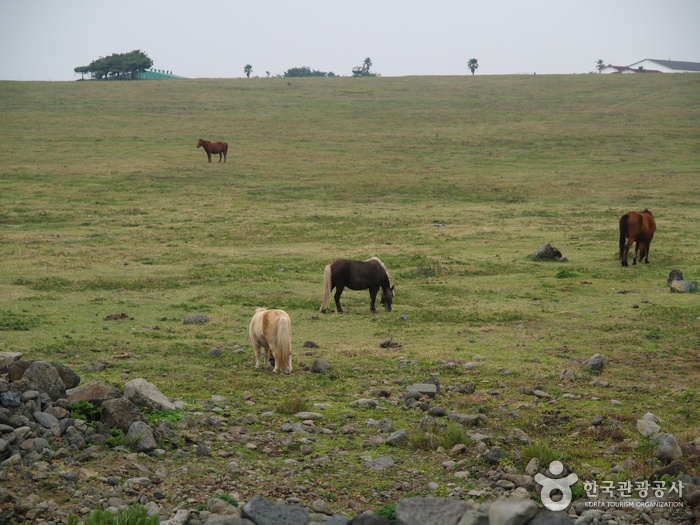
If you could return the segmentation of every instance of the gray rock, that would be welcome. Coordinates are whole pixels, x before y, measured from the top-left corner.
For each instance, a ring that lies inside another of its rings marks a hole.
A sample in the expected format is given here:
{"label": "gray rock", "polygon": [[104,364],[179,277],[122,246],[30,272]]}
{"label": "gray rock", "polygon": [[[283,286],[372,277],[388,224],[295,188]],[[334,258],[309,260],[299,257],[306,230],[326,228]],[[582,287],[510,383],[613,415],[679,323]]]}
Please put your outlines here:
{"label": "gray rock", "polygon": [[66,397],[66,386],[61,379],[56,369],[51,363],[44,361],[34,361],[29,366],[22,377],[32,388],[46,394],[54,401],[61,399]]}
{"label": "gray rock", "polygon": [[136,452],[149,452],[155,450],[157,446],[157,444],[154,438],[152,428],[147,424],[141,421],[137,421],[132,424],[126,435],[126,439],[133,443],[133,447]]}
{"label": "gray rock", "polygon": [[124,386],[124,397],[139,407],[154,410],[175,410],[175,406],[152,384],[141,378],[137,378],[128,382]]}
{"label": "gray rock", "polygon": [[407,392],[416,392],[422,395],[425,395],[433,399],[436,396],[438,389],[437,385],[433,384],[425,383],[417,383],[407,387]]}
{"label": "gray rock", "polygon": [[294,525],[307,524],[309,517],[309,513],[306,509],[299,507],[275,503],[260,496],[255,496],[241,508],[241,516],[252,521],[257,525]]}
{"label": "gray rock", "polygon": [[489,516],[490,523],[502,525],[523,525],[533,518],[538,511],[538,506],[533,500],[523,500],[514,498],[498,500],[490,505]]}
{"label": "gray rock", "polygon": [[332,366],[329,362],[322,359],[316,359],[313,363],[311,367],[311,373],[319,373],[323,374],[327,373],[331,370]]}
{"label": "gray rock", "polygon": [[44,427],[50,430],[54,436],[61,436],[63,433],[59,420],[54,416],[50,414],[45,412],[40,412],[38,411],[33,413],[34,419]]}
{"label": "gray rock", "polygon": [[648,420],[644,419],[639,419],[641,420],[637,420],[636,427],[639,432],[644,436],[652,436],[661,431],[661,427],[653,421]]}
{"label": "gray rock", "polygon": [[669,464],[674,461],[679,460],[684,456],[681,448],[673,434],[666,434],[659,440],[659,446],[655,454],[656,457],[665,464]]}
{"label": "gray rock", "polygon": [[596,353],[588,360],[583,364],[587,366],[592,370],[597,373],[601,374],[608,361],[608,358]]}
{"label": "gray rock", "polygon": [[361,514],[348,522],[348,525],[396,525],[396,522],[392,521],[385,517],[374,514]]}
{"label": "gray rock", "polygon": [[67,366],[57,363],[52,363],[52,364],[58,373],[66,388],[66,389],[70,389],[75,388],[79,385],[81,380],[80,376]]}
{"label": "gray rock", "polygon": [[517,441],[523,444],[527,444],[531,441],[529,437],[522,429],[518,428],[512,428],[509,433],[509,438]]}
{"label": "gray rock", "polygon": [[667,286],[670,286],[674,280],[675,281],[679,280],[682,281],[683,279],[683,274],[681,270],[679,269],[675,269],[670,272],[668,277],[667,280]]}
{"label": "gray rock", "polygon": [[328,516],[332,516],[333,512],[331,508],[329,503],[321,499],[317,499],[312,502],[311,508],[314,512],[327,515]]}
{"label": "gray rock", "polygon": [[373,460],[369,460],[365,462],[365,467],[366,467],[379,472],[383,471],[391,467],[395,464],[394,460],[390,457],[386,456],[382,456]]}
{"label": "gray rock", "polygon": [[491,464],[497,464],[501,458],[506,457],[507,454],[501,449],[498,447],[493,447],[487,451],[483,456],[484,460]]}
{"label": "gray rock", "polygon": [[396,507],[396,512],[397,522],[402,525],[457,525],[460,520],[467,510],[472,509],[472,506],[467,502],[455,499],[432,497],[411,497],[400,500]]}
{"label": "gray rock", "polygon": [[237,515],[225,515],[211,514],[204,523],[204,525],[255,525],[254,523],[247,519],[242,518]]}
{"label": "gray rock", "polygon": [[486,504],[482,504],[476,509],[467,510],[457,525],[490,525],[489,520],[489,515],[490,505]]}
{"label": "gray rock", "polygon": [[116,428],[120,429],[126,434],[134,422],[141,421],[145,421],[138,407],[133,403],[127,399],[123,398],[117,398],[115,399],[108,399],[102,402],[102,406],[101,421],[110,428]]}
{"label": "gray rock", "polygon": [[536,250],[533,257],[537,260],[558,260],[562,258],[562,252],[548,243],[543,245]]}
{"label": "gray rock", "polygon": [[67,399],[69,403],[89,402],[96,406],[100,406],[102,402],[108,399],[115,399],[121,397],[121,393],[119,389],[113,386],[107,384],[100,380],[94,379],[82,385],[67,391]]}
{"label": "gray rock", "polygon": [[21,392],[8,391],[6,392],[0,392],[0,404],[4,407],[11,408],[18,407],[21,403]]}
{"label": "gray rock", "polygon": [[327,520],[325,525],[348,525],[350,520],[346,517],[337,514],[332,516],[329,520]]}
{"label": "gray rock", "polygon": [[570,525],[574,522],[565,511],[556,512],[544,509],[539,511],[526,525]]}
{"label": "gray rock", "polygon": [[394,432],[389,436],[388,436],[386,440],[386,444],[392,446],[402,446],[407,444],[409,440],[408,432],[404,429],[401,429]]}
{"label": "gray rock", "polygon": [[470,426],[477,425],[481,420],[481,415],[465,414],[453,413],[448,415],[448,419],[455,421],[465,426]]}
{"label": "gray rock", "polygon": [[670,285],[670,291],[673,293],[687,293],[691,292],[696,289],[697,286],[695,282],[682,280],[674,280]]}

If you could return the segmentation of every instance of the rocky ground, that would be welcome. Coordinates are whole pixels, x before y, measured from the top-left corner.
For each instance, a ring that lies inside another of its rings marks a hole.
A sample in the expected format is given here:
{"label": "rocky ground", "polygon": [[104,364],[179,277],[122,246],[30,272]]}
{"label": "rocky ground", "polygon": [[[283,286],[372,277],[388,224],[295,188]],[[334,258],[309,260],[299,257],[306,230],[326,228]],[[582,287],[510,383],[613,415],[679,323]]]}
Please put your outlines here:
{"label": "rocky ground", "polygon": [[[95,380],[82,385],[77,374],[59,364],[6,359],[0,369],[0,523],[66,523],[71,513],[82,522],[95,509],[121,510],[136,502],[160,517],[161,523],[201,525],[232,524],[278,525],[394,523],[370,511],[371,501],[343,500],[344,513],[337,514],[338,498],[328,498],[328,488],[286,481],[292,472],[342,468],[343,455],[316,454],[313,442],[322,435],[368,432],[368,443],[404,447],[409,437],[404,429],[394,429],[390,418],[350,421],[344,427],[324,423],[323,414],[304,410],[280,421],[279,414],[264,412],[235,417],[230,400],[216,395],[193,408],[166,398],[153,385],[139,378],[128,382],[122,390]],[[533,459],[523,473],[499,461],[503,454],[479,428],[480,415],[449,413],[429,402],[441,388],[438,381],[410,385],[397,401],[424,414],[419,422],[426,432],[437,420],[449,418],[469,428],[475,448],[458,445],[450,450],[437,450],[445,470],[453,473],[454,483],[448,484],[448,497],[409,498],[408,494],[438,490],[437,482],[422,488],[409,476],[397,476],[392,490],[383,498],[395,498],[397,522],[407,525],[428,525],[582,523],[626,524],[641,523],[695,523],[700,515],[700,481],[686,465],[673,435],[663,433],[651,413],[637,421],[638,432],[655,437],[658,455],[667,465],[651,478],[682,481],[684,493],[642,499],[622,498],[618,495],[579,498],[564,512],[551,512],[535,501],[542,488],[534,478],[560,478],[573,473],[567,470],[557,475]],[[377,455],[368,451],[363,468],[391,478],[396,460],[390,455]],[[391,393],[376,389],[374,397],[352,401],[357,409],[375,407]],[[144,414],[155,411],[180,415],[150,424]],[[264,452],[270,464],[248,462],[244,451]],[[478,453],[483,460],[478,468],[464,458],[469,453]],[[528,439],[513,428],[511,439]],[[245,393],[242,401],[252,403],[253,394]],[[300,455],[285,455],[285,450],[300,451]],[[450,386],[470,390],[473,384]],[[534,390],[532,396],[548,395]]]}

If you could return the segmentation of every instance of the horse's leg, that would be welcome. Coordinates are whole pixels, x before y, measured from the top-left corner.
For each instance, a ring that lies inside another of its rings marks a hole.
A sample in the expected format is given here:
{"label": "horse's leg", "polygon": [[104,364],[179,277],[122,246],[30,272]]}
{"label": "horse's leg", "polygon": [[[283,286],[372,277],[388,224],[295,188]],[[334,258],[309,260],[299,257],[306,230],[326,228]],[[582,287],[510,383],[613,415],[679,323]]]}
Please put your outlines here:
{"label": "horse's leg", "polygon": [[370,310],[374,313],[376,313],[375,303],[377,294],[379,289],[378,287],[374,288],[370,287],[369,291],[371,302]]}
{"label": "horse's leg", "polygon": [[[278,350],[276,346],[272,346],[271,349],[272,356],[275,362],[273,370],[273,373],[278,373],[279,371],[280,361],[278,357],[279,357]],[[269,359],[268,362],[269,364]]]}
{"label": "horse's leg", "polygon": [[621,263],[623,267],[628,267],[628,257],[629,251],[631,247],[631,241],[627,240],[629,241],[625,244],[624,249],[622,255],[622,261]]}
{"label": "horse's leg", "polygon": [[208,158],[208,162],[211,163],[211,153],[210,151],[206,151]]}
{"label": "horse's leg", "polygon": [[337,286],[336,289],[336,293],[335,291],[334,297],[336,305],[337,313],[343,313],[343,311],[340,304],[340,298],[342,293],[344,289],[344,286]]}
{"label": "horse's leg", "polygon": [[219,155],[220,159],[219,157],[219,163],[221,163],[222,158],[222,154],[220,151]]}
{"label": "horse's leg", "polygon": [[260,364],[261,354],[261,346],[259,343],[255,342],[253,344],[255,352],[256,360],[255,368],[259,368]]}
{"label": "horse's leg", "polygon": [[649,260],[648,255],[649,257],[650,246],[651,240],[647,239],[644,243],[643,250],[644,248],[644,260],[645,264],[649,264]]}
{"label": "horse's leg", "polygon": [[635,248],[634,252],[633,263],[631,264],[636,265],[637,263],[637,261],[640,248],[640,241],[637,241],[635,244]]}

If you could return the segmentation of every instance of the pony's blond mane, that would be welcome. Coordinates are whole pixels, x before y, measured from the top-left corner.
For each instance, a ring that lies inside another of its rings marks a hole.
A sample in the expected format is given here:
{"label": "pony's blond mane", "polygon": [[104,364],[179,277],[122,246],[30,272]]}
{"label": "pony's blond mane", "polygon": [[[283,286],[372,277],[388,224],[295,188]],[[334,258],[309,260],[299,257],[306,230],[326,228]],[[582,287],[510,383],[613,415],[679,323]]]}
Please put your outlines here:
{"label": "pony's blond mane", "polygon": [[373,260],[379,263],[386,272],[386,268],[385,264],[377,257],[375,256],[367,260],[366,262],[372,261]]}

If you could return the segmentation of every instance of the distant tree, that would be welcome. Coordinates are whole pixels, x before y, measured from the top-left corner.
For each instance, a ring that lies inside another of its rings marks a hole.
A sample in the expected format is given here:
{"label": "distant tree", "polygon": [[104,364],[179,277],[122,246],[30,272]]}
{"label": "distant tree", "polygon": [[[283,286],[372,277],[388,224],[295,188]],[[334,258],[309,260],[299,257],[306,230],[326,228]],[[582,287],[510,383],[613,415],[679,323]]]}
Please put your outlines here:
{"label": "distant tree", "polygon": [[143,52],[139,50],[135,50],[129,53],[113,54],[108,57],[101,57],[93,61],[87,66],[76,67],[74,71],[83,75],[88,72],[93,78],[100,79],[118,79],[122,80],[135,79],[139,78],[140,74],[153,66],[153,61]]}
{"label": "distant tree", "polygon": [[639,66],[637,70],[638,73],[645,73],[646,71],[644,67],[643,66]]}
{"label": "distant tree", "polygon": [[606,67],[606,65],[602,59],[599,59],[596,63],[596,67],[599,73],[601,73],[604,68]]}
{"label": "distant tree", "polygon": [[84,75],[90,73],[89,67],[87,66],[81,66],[74,68],[74,73],[80,73],[81,75],[81,79],[84,80]]}
{"label": "distant tree", "polygon": [[244,67],[244,72],[247,78],[250,78],[250,74],[252,73],[253,69],[252,65],[248,64]]}
{"label": "distant tree", "polygon": [[474,75],[479,66],[478,61],[476,58],[472,58],[468,61],[467,66],[470,71],[471,71],[472,75]]}
{"label": "distant tree", "polygon": [[302,67],[297,67],[288,69],[283,75],[285,77],[332,77],[337,76],[332,72],[325,72],[317,70],[313,70],[306,66]]}
{"label": "distant tree", "polygon": [[364,61],[362,66],[355,66],[352,70],[353,77],[367,77],[369,76],[374,77],[379,76],[379,74],[371,71],[372,63],[371,58],[367,57]]}

